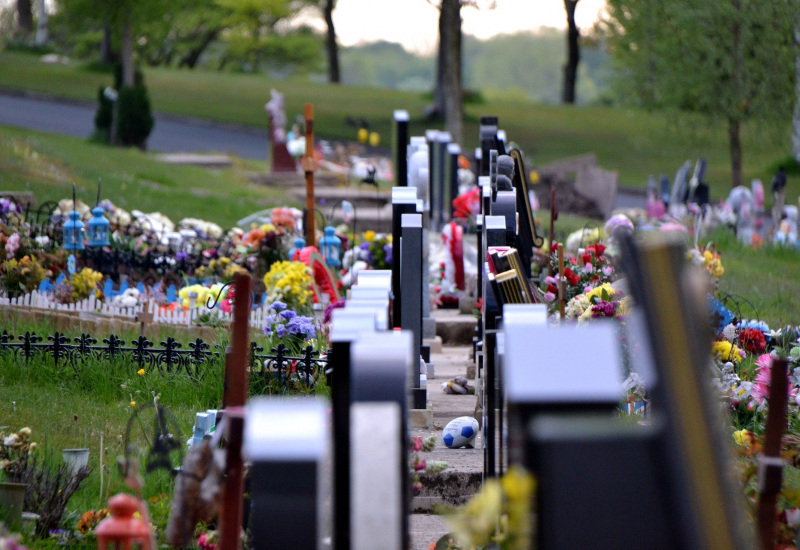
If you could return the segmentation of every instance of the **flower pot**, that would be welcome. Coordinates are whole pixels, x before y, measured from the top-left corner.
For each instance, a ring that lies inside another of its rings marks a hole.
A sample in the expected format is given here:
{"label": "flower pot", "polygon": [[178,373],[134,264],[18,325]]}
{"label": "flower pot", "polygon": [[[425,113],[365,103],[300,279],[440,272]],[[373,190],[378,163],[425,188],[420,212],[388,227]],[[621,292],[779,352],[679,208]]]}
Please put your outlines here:
{"label": "flower pot", "polygon": [[89,448],[79,448],[75,449],[66,449],[62,450],[62,459],[70,468],[71,475],[75,475],[80,469],[88,464],[89,454]]}
{"label": "flower pot", "polygon": [[19,483],[12,483],[2,482],[0,485],[0,519],[13,529],[21,527],[22,514],[24,502],[24,498],[27,485]]}

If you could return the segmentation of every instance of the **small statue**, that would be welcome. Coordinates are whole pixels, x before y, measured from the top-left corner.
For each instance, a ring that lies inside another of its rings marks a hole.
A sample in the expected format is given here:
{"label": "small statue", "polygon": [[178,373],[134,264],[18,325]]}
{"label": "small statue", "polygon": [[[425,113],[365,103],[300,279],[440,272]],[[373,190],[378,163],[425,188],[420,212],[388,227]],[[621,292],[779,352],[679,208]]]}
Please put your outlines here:
{"label": "small statue", "polygon": [[270,118],[271,132],[271,138],[274,142],[281,143],[286,143],[286,129],[287,120],[284,108],[284,95],[274,89],[270,89],[271,98],[269,102],[265,104],[265,110],[268,114]]}

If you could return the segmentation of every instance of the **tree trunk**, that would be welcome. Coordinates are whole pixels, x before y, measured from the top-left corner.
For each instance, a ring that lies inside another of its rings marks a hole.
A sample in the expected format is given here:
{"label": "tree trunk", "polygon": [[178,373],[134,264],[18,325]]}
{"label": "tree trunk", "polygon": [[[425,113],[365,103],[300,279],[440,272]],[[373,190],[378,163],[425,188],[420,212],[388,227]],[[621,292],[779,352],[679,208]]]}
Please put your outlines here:
{"label": "tree trunk", "polygon": [[728,133],[729,135],[729,142],[732,176],[732,187],[736,187],[742,185],[742,149],[740,135],[740,120],[731,116],[728,121],[729,125]]}
{"label": "tree trunk", "polygon": [[38,16],[37,29],[35,39],[35,45],[40,46],[46,44],[48,40],[48,15],[46,9],[46,4],[45,0],[38,0]]}
{"label": "tree trunk", "polygon": [[17,0],[18,32],[19,36],[26,38],[33,32],[33,23],[32,0]]}
{"label": "tree trunk", "polygon": [[130,22],[126,22],[123,29],[121,49],[122,63],[122,86],[134,86],[134,81],[133,47],[133,34],[132,25]]}
{"label": "tree trunk", "polygon": [[579,39],[580,33],[575,21],[575,12],[578,0],[564,0],[565,10],[566,8],[568,26],[567,33],[567,60],[563,68],[563,77],[562,100],[563,104],[574,104],[576,95],[575,93],[578,65],[580,60]]}
{"label": "tree trunk", "polygon": [[[793,130],[792,137],[792,156],[800,164],[800,54],[795,54],[795,102],[792,120],[792,126]],[[794,37],[796,52],[800,44],[800,23],[796,23],[794,33]]]}
{"label": "tree trunk", "polygon": [[335,0],[325,0],[324,11],[324,17],[327,27],[326,42],[326,46],[328,61],[328,74],[329,82],[337,84],[341,82],[340,74],[338,46],[332,14],[335,7]]}
{"label": "tree trunk", "polygon": [[439,36],[440,65],[436,71],[441,74],[441,83],[438,90],[442,103],[440,113],[444,115],[445,121],[445,129],[449,132],[454,143],[462,143],[463,100],[461,66],[461,43],[462,39],[460,9],[461,11],[461,0],[443,0],[440,9]]}
{"label": "tree trunk", "polygon": [[113,64],[115,60],[115,57],[112,46],[112,33],[111,28],[107,23],[103,27],[103,33],[100,46],[100,62],[104,64]]}
{"label": "tree trunk", "polygon": [[443,117],[445,106],[445,100],[444,96],[445,92],[444,78],[444,74],[446,63],[446,41],[447,29],[445,28],[444,5],[447,0],[443,0],[440,7],[439,30],[439,38],[437,50],[436,69],[434,93],[434,100],[432,110],[429,114],[431,118],[440,119]]}
{"label": "tree trunk", "polygon": [[200,57],[207,47],[215,40],[219,33],[219,29],[212,29],[204,35],[199,45],[188,52],[182,57],[178,63],[178,67],[187,67],[190,69],[194,69]]}

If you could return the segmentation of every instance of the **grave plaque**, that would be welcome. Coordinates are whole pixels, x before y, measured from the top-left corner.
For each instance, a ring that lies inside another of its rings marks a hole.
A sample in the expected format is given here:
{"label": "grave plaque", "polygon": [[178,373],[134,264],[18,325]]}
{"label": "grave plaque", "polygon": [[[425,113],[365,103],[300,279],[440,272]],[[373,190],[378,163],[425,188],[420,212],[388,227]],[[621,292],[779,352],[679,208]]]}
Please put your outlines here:
{"label": "grave plaque", "polygon": [[404,187],[408,185],[408,161],[409,123],[410,118],[408,112],[403,110],[396,110],[393,114],[393,145],[395,169],[395,181],[397,186]]}
{"label": "grave plaque", "polygon": [[352,549],[357,550],[371,550],[375,548],[402,550],[408,547],[408,499],[407,446],[408,437],[407,414],[407,400],[408,374],[418,353],[412,349],[412,336],[408,332],[376,334],[354,344],[352,352],[351,471],[351,519]]}
{"label": "grave plaque", "polygon": [[326,468],[329,454],[330,438],[325,404],[313,398],[301,398],[257,397],[248,403],[245,439],[246,454],[251,464],[251,496],[253,503],[252,537],[255,548],[270,550],[284,550],[289,548],[318,549],[328,548],[322,542],[329,533],[329,513],[325,500],[329,492],[326,484],[330,478]]}
{"label": "grave plaque", "polygon": [[[401,270],[402,301],[400,305],[401,315],[401,325],[403,329],[408,330],[413,334],[413,350],[417,357],[420,353],[422,341],[422,285],[423,277],[427,274],[423,271],[422,252],[422,216],[418,214],[403,214],[402,219]],[[411,382],[414,408],[422,409],[426,408],[426,393],[424,388],[420,388],[419,369],[419,361],[417,360],[414,368],[415,372]]]}

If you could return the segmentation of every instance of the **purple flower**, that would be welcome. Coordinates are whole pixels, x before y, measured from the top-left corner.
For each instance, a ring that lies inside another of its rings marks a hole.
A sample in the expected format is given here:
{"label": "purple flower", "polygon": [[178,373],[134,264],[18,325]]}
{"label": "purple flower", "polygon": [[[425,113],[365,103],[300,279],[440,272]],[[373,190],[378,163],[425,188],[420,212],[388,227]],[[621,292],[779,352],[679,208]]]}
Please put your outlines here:
{"label": "purple flower", "polygon": [[297,316],[295,312],[291,310],[286,309],[286,310],[280,312],[280,317],[287,321],[291,320]]}
{"label": "purple flower", "polygon": [[384,247],[385,256],[384,260],[387,264],[391,264],[392,262],[392,245],[387,243]]}
{"label": "purple flower", "polygon": [[287,323],[286,327],[290,334],[298,336],[302,336],[308,339],[313,338],[316,333],[316,328],[311,318],[303,316],[296,316]]}
{"label": "purple flower", "polygon": [[284,334],[285,336],[286,329],[285,325],[279,323],[276,327],[275,332],[277,337],[279,338],[283,338]]}
{"label": "purple flower", "polygon": [[176,260],[179,261],[184,261],[188,259],[188,253],[184,252],[180,252],[176,253]]}
{"label": "purple flower", "polygon": [[335,302],[329,303],[324,310],[323,323],[327,324],[331,322],[333,310],[345,307],[345,300],[340,300]]}
{"label": "purple flower", "polygon": [[279,301],[275,301],[270,305],[269,309],[276,311],[280,311],[287,308],[287,305],[284,303]]}

